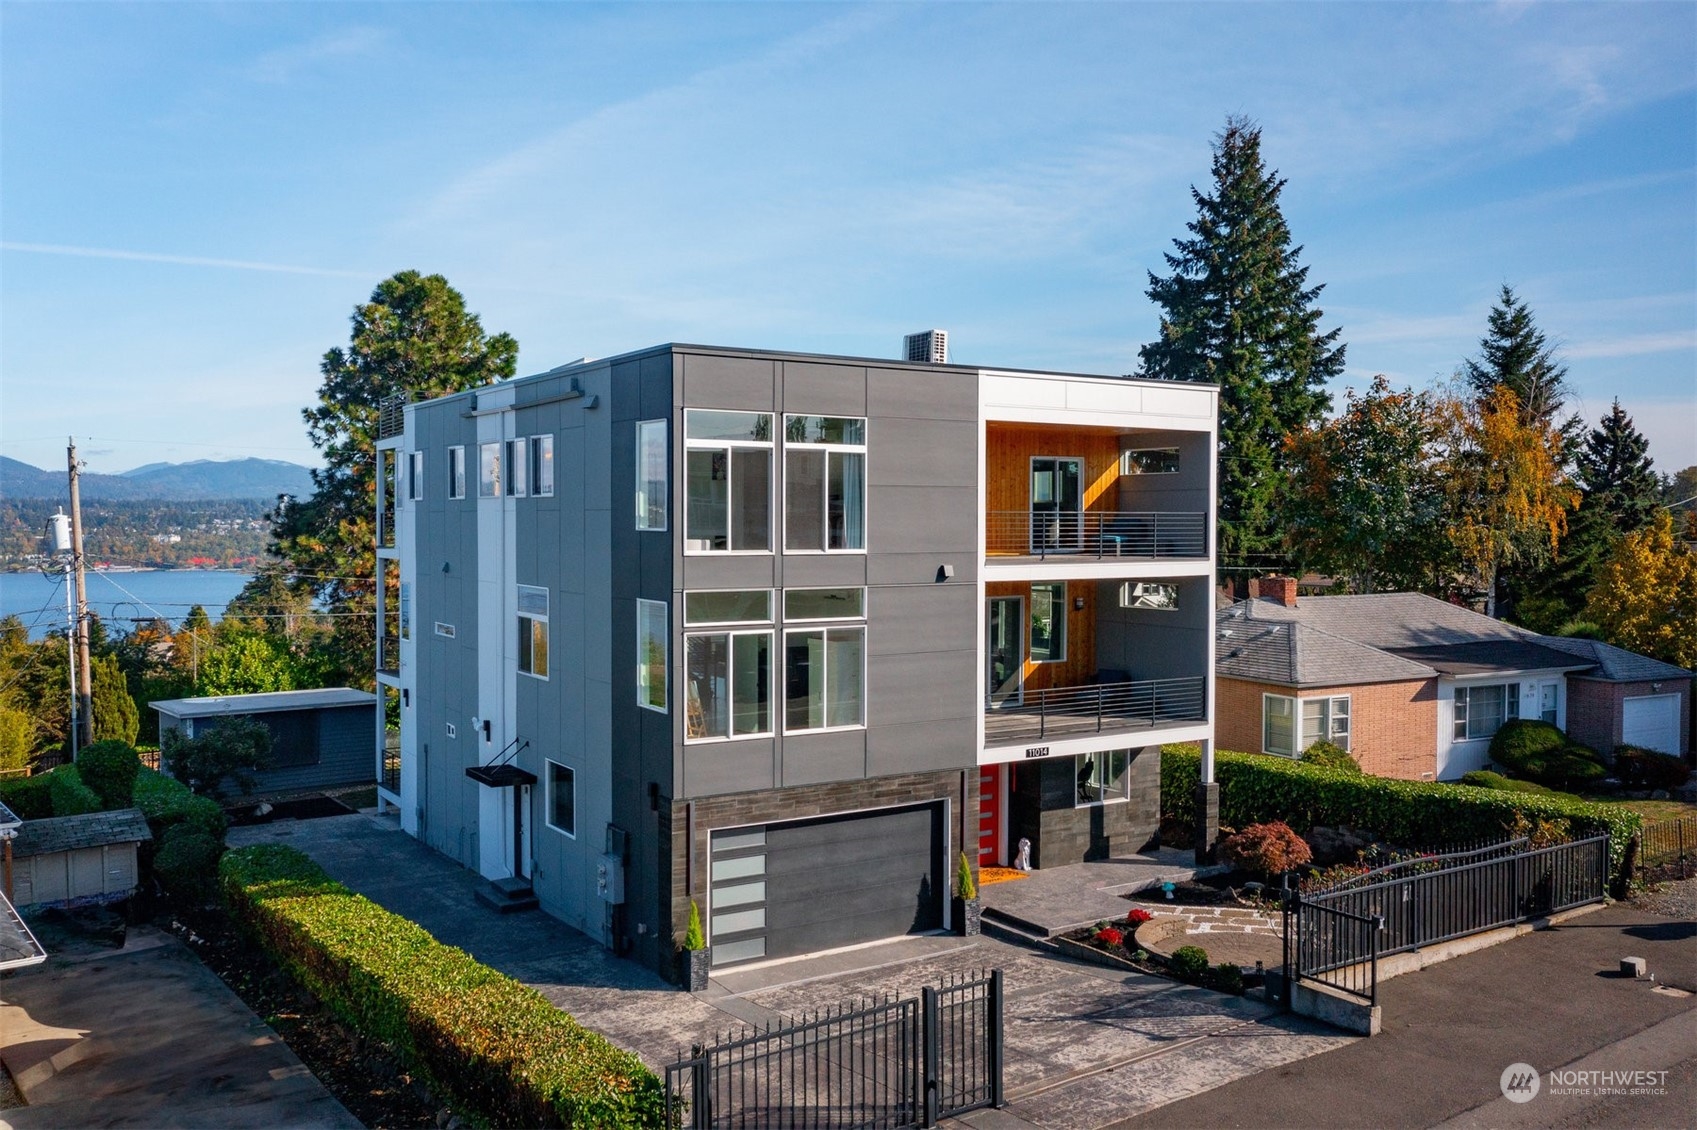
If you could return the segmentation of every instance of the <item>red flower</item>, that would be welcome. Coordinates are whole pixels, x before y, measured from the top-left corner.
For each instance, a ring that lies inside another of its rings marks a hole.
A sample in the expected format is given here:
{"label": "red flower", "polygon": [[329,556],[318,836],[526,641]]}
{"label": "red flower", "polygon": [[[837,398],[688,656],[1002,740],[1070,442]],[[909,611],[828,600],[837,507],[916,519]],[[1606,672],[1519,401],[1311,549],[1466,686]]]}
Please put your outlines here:
{"label": "red flower", "polygon": [[1128,913],[1127,920],[1134,927],[1138,926],[1151,920],[1153,916],[1150,911],[1140,908],[1135,908]]}
{"label": "red flower", "polygon": [[1120,946],[1123,942],[1123,934],[1119,930],[1112,927],[1106,927],[1096,932],[1094,936],[1097,941],[1112,946]]}

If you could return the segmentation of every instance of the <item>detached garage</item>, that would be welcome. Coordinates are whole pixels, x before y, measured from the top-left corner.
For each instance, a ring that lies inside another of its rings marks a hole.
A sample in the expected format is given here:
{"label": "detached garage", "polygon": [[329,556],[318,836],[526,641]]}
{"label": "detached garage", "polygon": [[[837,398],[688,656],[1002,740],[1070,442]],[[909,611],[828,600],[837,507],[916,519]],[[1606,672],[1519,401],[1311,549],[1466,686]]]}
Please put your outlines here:
{"label": "detached garage", "polygon": [[713,831],[711,839],[711,862],[706,926],[714,967],[808,953],[940,928],[947,889],[945,805],[936,803]]}

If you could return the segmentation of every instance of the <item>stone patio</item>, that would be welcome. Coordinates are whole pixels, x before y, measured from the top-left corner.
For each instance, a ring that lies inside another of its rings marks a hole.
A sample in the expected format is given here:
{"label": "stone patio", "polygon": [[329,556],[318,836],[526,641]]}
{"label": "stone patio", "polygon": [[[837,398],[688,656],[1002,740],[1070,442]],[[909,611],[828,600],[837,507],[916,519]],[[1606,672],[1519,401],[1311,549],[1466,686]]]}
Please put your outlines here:
{"label": "stone patio", "polygon": [[1034,870],[1024,879],[982,886],[979,893],[986,918],[1006,923],[1023,932],[1047,938],[1107,919],[1124,918],[1131,905],[1121,896],[1154,887],[1165,881],[1179,882],[1196,877],[1222,873],[1226,867],[1197,868],[1192,851],[1166,848],[1148,854]]}
{"label": "stone patio", "polygon": [[1261,961],[1268,967],[1278,966],[1282,959],[1282,923],[1277,915],[1243,907],[1223,906],[1178,906],[1167,908],[1145,905],[1158,916],[1137,930],[1137,943],[1152,952],[1167,956],[1182,945],[1198,945],[1207,952],[1211,963],[1230,962],[1247,968]]}

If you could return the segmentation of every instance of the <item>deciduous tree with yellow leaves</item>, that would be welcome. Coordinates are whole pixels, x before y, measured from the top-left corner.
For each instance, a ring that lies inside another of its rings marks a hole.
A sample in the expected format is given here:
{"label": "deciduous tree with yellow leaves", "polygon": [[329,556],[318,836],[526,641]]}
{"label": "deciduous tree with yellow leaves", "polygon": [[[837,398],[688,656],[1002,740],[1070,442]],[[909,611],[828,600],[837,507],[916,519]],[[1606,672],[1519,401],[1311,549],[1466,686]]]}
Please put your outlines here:
{"label": "deciduous tree with yellow leaves", "polygon": [[1599,626],[1610,643],[1689,669],[1697,668],[1697,557],[1676,537],[1670,512],[1662,509],[1648,527],[1619,539],[1600,573],[1586,604],[1586,618]]}

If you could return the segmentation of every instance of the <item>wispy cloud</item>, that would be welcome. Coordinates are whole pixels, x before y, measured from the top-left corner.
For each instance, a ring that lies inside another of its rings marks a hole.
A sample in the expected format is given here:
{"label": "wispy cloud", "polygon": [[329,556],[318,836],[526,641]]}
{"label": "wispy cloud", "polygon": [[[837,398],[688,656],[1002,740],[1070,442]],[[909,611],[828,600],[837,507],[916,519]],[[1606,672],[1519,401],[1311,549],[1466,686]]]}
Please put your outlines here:
{"label": "wispy cloud", "polygon": [[113,260],[149,262],[188,266],[329,277],[369,279],[375,273],[368,271],[359,271],[219,258],[62,245],[5,241],[0,243],[0,250],[15,252]]}
{"label": "wispy cloud", "polygon": [[321,63],[371,55],[386,41],[387,33],[377,28],[356,27],[317,37],[307,42],[282,47],[259,55],[245,69],[246,76],[256,81],[273,84],[285,83],[302,71]]}
{"label": "wispy cloud", "polygon": [[1617,337],[1578,341],[1564,346],[1561,352],[1568,360],[1629,357],[1697,348],[1697,330],[1680,330],[1669,332],[1632,334]]}

